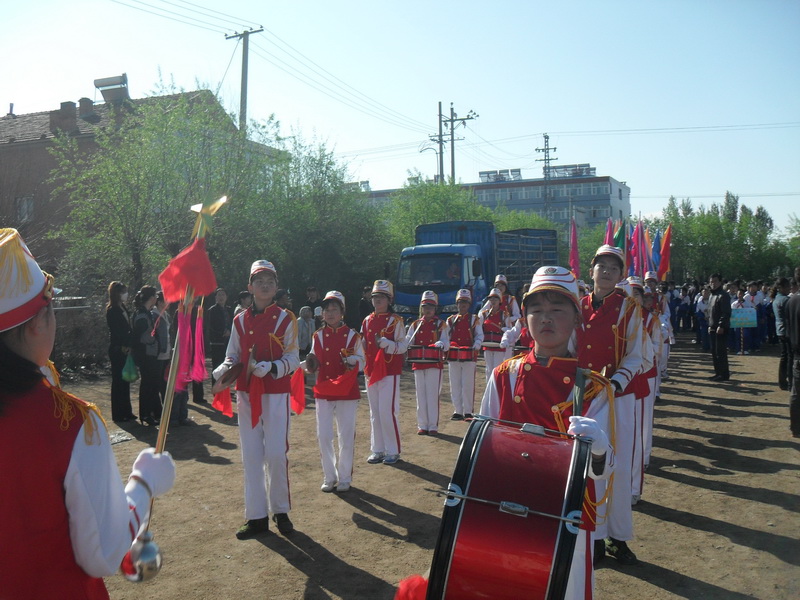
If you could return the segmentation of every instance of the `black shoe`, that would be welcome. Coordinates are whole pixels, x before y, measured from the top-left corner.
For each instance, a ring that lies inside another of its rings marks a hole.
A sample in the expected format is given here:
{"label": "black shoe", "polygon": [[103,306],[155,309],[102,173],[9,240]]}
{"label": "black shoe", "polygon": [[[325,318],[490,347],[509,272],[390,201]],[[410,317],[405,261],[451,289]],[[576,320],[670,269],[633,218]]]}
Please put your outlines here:
{"label": "black shoe", "polygon": [[200,399],[193,399],[193,403],[200,404],[208,404],[208,402],[207,400],[203,398],[198,398]]}
{"label": "black shoe", "polygon": [[454,413],[451,417],[450,420],[458,421],[463,420],[464,420],[464,415],[458,413]]}
{"label": "black shoe", "polygon": [[238,539],[243,540],[252,538],[262,533],[269,531],[269,521],[268,517],[264,517],[264,518],[248,520],[243,526],[238,529],[235,535]]}
{"label": "black shoe", "polygon": [[621,564],[627,566],[635,565],[639,562],[636,556],[627,546],[626,542],[614,539],[615,538],[608,538],[605,542],[605,550],[607,554],[613,557]]}
{"label": "black shoe", "polygon": [[712,375],[714,376],[710,376],[708,379],[712,381],[718,381],[720,380],[720,376],[718,375]]}
{"label": "black shoe", "polygon": [[141,419],[141,421],[142,425],[146,424],[149,426],[154,427],[158,425],[159,421],[152,416],[148,416]]}
{"label": "black shoe", "polygon": [[288,535],[294,531],[294,527],[287,514],[285,513],[279,513],[274,515],[273,515],[272,519],[277,525],[279,532],[284,535]]}
{"label": "black shoe", "polygon": [[730,376],[721,376],[716,380],[721,382],[725,381],[729,381],[730,380]]}
{"label": "black shoe", "polygon": [[473,418],[473,414],[471,413],[465,413],[464,415],[464,419],[467,420],[469,420]]}

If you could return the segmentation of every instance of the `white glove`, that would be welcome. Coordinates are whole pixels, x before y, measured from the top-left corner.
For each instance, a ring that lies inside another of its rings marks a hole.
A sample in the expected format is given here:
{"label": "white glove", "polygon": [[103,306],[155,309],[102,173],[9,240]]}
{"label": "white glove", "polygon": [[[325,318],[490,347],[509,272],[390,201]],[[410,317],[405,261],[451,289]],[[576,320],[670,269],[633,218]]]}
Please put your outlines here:
{"label": "white glove", "polygon": [[162,495],[169,491],[173,486],[175,481],[175,464],[169,452],[165,452],[158,454],[155,453],[155,449],[151,447],[141,451],[133,465],[131,476],[135,476],[141,478],[150,489],[154,498],[155,497]]}
{"label": "white glove", "polygon": [[480,350],[481,346],[481,342],[475,341],[477,342],[474,342],[472,347],[474,351],[475,350]]}
{"label": "white glove", "polygon": [[433,346],[441,350],[444,350],[444,344],[442,341],[438,341],[434,343]]}
{"label": "white glove", "polygon": [[347,356],[345,360],[348,365],[352,366],[356,366],[358,363],[358,357],[354,355],[350,355],[352,356]]}
{"label": "white glove", "polygon": [[567,433],[585,438],[592,442],[591,453],[596,456],[601,456],[610,450],[610,445],[606,434],[595,420],[587,417],[571,416],[569,418],[570,424]]}
{"label": "white glove", "polygon": [[385,349],[389,348],[391,341],[384,337],[380,337],[377,342],[380,348]]}
{"label": "white glove", "polygon": [[499,347],[504,350],[508,348],[508,341],[504,339],[499,343]]}
{"label": "white glove", "polygon": [[501,331],[504,333],[510,330],[512,328],[505,326],[501,328]]}
{"label": "white glove", "polygon": [[267,375],[270,371],[272,366],[272,362],[268,361],[261,361],[256,364],[252,374],[257,377],[262,378]]}
{"label": "white glove", "polygon": [[224,362],[217,367],[211,372],[215,380],[220,379],[234,364],[232,359],[226,358]]}

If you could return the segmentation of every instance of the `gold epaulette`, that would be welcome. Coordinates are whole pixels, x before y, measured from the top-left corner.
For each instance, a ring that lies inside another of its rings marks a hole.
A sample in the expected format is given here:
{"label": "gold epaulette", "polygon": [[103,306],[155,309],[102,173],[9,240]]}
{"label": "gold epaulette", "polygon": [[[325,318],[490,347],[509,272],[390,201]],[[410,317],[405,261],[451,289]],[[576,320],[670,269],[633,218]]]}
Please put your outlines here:
{"label": "gold epaulette", "polygon": [[67,430],[71,421],[79,414],[84,425],[84,437],[87,445],[94,443],[96,425],[91,415],[93,413],[105,424],[105,422],[96,405],[82,400],[58,387],[51,385],[45,378],[44,383],[51,391],[54,402],[54,417],[60,420],[60,428],[63,432]]}
{"label": "gold epaulette", "polygon": [[515,363],[525,358],[524,357],[528,354],[525,353],[509,358],[505,360],[495,369],[498,374],[503,374],[507,372],[514,367],[519,367]]}

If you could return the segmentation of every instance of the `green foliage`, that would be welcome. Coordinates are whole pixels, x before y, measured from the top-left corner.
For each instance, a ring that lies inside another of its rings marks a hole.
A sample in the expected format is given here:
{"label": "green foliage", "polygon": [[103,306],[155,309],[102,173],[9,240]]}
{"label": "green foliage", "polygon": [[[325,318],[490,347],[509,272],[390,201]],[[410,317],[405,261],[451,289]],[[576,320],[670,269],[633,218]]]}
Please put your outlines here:
{"label": "green foliage", "polygon": [[745,205],[740,205],[738,196],[727,191],[721,204],[714,203],[709,207],[694,208],[690,199],[682,199],[679,204],[675,197],[670,198],[663,212],[663,217],[649,222],[651,229],[658,228],[663,232],[668,224],[672,223],[672,235],[671,278],[680,283],[694,279],[705,281],[712,272],[720,272],[724,278],[761,279],[768,281],[789,273],[789,245],[774,232],[774,223],[768,212],[760,206],[754,211]]}

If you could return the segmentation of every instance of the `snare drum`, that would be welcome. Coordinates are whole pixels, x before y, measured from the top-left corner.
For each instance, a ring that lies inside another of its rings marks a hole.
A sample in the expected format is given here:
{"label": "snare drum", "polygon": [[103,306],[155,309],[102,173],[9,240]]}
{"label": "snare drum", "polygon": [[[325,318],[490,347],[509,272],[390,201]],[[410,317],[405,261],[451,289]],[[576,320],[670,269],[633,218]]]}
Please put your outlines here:
{"label": "snare drum", "polygon": [[427,600],[489,598],[497,600],[528,598],[559,600],[564,598],[577,535],[589,465],[590,443],[535,426],[513,426],[478,417],[471,424],[461,446],[445,506],[430,573]]}
{"label": "snare drum", "polygon": [[448,351],[447,356],[447,360],[451,362],[469,362],[476,361],[478,352],[471,347],[463,347],[451,346]]}
{"label": "snare drum", "polygon": [[443,351],[440,349],[433,346],[412,346],[414,345],[408,347],[407,358],[408,362],[421,364],[428,363],[438,363],[443,362]]}

